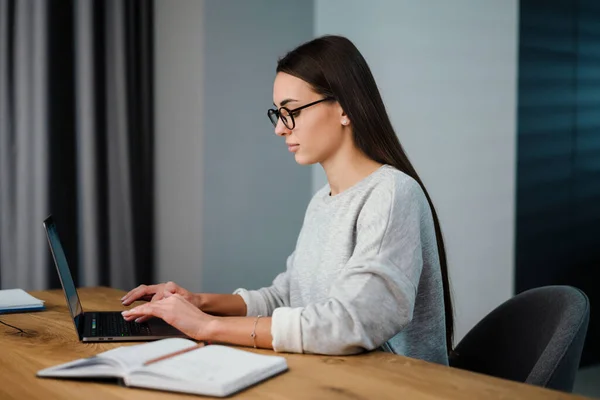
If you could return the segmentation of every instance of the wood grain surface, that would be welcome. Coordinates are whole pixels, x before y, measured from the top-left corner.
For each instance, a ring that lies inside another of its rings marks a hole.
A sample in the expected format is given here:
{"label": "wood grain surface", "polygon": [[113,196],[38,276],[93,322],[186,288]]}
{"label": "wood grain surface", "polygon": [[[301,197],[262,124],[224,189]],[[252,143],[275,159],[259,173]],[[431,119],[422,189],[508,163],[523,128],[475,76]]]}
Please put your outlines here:
{"label": "wood grain surface", "polygon": [[[285,354],[290,371],[237,394],[233,398],[256,399],[510,399],[577,399],[582,397],[495,378],[382,352],[370,353],[346,357],[291,354]],[[0,399],[158,399],[182,399],[196,396],[121,387],[114,381],[83,381],[36,378],[35,373],[41,369],[76,359],[90,356],[120,346],[132,345],[136,343],[81,343],[78,339],[61,290],[29,292],[46,302],[47,311],[29,313],[0,315],[0,320],[25,330],[25,334],[0,323]],[[80,292],[84,310],[97,311],[123,310],[119,300],[125,292],[108,288],[82,288]],[[267,350],[245,349],[257,353],[274,354]]]}

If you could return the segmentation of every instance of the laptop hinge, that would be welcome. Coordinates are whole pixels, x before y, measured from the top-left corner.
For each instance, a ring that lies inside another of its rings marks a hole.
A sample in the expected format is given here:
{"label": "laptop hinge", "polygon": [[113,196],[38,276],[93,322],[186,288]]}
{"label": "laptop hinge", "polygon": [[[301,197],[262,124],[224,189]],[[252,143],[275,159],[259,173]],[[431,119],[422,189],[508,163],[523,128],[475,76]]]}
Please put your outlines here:
{"label": "laptop hinge", "polygon": [[84,329],[85,331],[86,322],[85,324],[86,316],[86,315],[83,311],[77,318],[77,330],[80,341],[81,339],[82,341],[85,334]]}

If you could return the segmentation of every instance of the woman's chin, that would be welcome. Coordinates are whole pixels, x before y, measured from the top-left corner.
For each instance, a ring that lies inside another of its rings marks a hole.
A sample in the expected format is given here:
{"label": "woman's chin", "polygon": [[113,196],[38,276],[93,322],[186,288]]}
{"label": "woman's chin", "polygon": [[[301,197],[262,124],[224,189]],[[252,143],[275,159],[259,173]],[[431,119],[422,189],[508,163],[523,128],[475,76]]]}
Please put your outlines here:
{"label": "woman's chin", "polygon": [[297,152],[294,157],[295,157],[295,161],[300,165],[311,165],[317,163],[318,161],[312,158]]}

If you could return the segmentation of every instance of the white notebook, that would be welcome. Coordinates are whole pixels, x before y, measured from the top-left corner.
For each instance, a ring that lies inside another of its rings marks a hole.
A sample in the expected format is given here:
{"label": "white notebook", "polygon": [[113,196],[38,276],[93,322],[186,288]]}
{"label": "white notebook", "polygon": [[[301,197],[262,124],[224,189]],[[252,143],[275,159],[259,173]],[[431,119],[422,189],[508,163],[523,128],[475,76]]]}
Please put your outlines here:
{"label": "white notebook", "polygon": [[4,313],[15,312],[35,311],[44,309],[44,301],[38,299],[21,289],[7,289],[3,290],[0,290],[0,314]]}
{"label": "white notebook", "polygon": [[221,397],[230,395],[287,370],[286,358],[270,355],[262,355],[222,345],[208,345],[144,366],[147,361],[198,345],[194,341],[180,338],[169,338],[132,346],[124,346],[84,359],[77,360],[38,371],[37,377],[76,378],[119,378],[125,386]]}

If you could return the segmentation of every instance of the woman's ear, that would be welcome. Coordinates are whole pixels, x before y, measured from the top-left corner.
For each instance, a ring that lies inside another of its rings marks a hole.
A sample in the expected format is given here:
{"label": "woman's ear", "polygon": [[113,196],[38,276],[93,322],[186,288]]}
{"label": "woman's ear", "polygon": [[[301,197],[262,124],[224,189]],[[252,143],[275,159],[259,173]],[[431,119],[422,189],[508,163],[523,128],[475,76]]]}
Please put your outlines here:
{"label": "woman's ear", "polygon": [[350,123],[350,121],[347,115],[340,105],[340,123],[345,126],[349,125]]}

